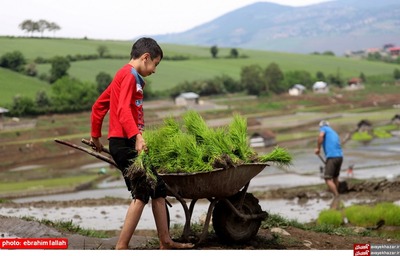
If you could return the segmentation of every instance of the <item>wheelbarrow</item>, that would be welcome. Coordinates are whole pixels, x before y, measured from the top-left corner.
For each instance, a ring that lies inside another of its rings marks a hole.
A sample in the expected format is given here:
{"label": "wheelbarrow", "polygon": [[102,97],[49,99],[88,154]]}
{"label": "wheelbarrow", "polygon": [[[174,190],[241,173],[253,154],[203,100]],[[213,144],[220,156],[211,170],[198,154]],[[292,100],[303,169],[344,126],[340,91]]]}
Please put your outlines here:
{"label": "wheelbarrow", "polygon": [[[251,179],[261,172],[268,164],[254,164],[244,164],[226,169],[216,169],[210,172],[187,174],[159,174],[166,183],[168,191],[168,195],[176,198],[181,204],[184,210],[186,218],[182,237],[185,241],[189,240],[191,229],[190,225],[192,215],[196,202],[200,199],[208,199],[210,203],[203,228],[203,230],[197,243],[201,243],[207,236],[209,225],[212,216],[212,222],[215,233],[222,240],[229,243],[234,242],[244,242],[249,240],[257,234],[262,221],[267,218],[268,214],[262,210],[257,198],[247,191]],[[191,199],[189,207],[185,199]]]}
{"label": "wheelbarrow", "polygon": [[[248,241],[256,235],[261,225],[261,222],[268,217],[268,213],[262,210],[258,200],[253,194],[247,192],[251,179],[257,175],[268,165],[264,163],[254,163],[250,164],[244,164],[226,169],[220,168],[209,172],[197,173],[181,173],[159,174],[165,182],[167,187],[167,196],[174,197],[181,203],[185,213],[185,223],[182,235],[182,240],[189,241],[192,232],[191,227],[191,219],[196,202],[200,199],[206,199],[210,202],[202,232],[199,237],[197,243],[203,242],[207,236],[212,214],[212,223],[215,233],[223,242],[230,243],[238,243]],[[117,165],[111,158],[96,152],[71,143],[56,139],[56,142],[66,145],[85,152],[97,158],[115,166]],[[89,141],[82,139],[83,144],[91,146]],[[109,154],[108,148],[102,150]],[[190,200],[189,207],[186,200]],[[167,205],[172,206],[168,201]]]}

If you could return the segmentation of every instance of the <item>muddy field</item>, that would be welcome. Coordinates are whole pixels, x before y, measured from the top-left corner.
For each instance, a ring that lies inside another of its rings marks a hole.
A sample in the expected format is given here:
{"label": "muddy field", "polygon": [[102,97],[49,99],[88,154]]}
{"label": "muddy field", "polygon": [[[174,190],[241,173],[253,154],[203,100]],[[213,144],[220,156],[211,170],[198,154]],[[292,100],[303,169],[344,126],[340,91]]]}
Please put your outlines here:
{"label": "muddy field", "polygon": [[[387,244],[400,244],[400,239],[386,238],[373,235],[369,236],[361,236],[359,233],[376,227],[350,227],[355,231],[355,235],[330,234],[304,230],[293,227],[280,227],[278,228],[261,228],[254,239],[244,244],[227,245],[223,243],[211,231],[205,242],[196,245],[195,249],[215,250],[244,249],[259,249],[266,250],[270,249],[303,250],[317,249],[322,250],[353,250],[353,243]],[[17,218],[0,216],[0,233],[2,237],[12,234],[19,237],[63,237],[69,239],[69,249],[113,249],[118,235],[118,230],[108,232],[109,238],[98,238],[84,237],[79,235],[61,231],[37,222],[24,220]],[[388,201],[392,202],[400,200],[400,179],[390,181],[382,180],[358,182],[353,184],[352,182],[343,183],[340,201],[349,198],[365,199],[367,201],[379,202]],[[301,187],[257,192],[257,199],[289,199],[298,198],[304,200],[322,198],[329,196],[324,186],[312,186],[308,187]],[[51,207],[89,206],[129,204],[129,200],[110,198],[90,199],[62,202],[43,202],[19,203],[19,207],[38,207],[42,208]],[[157,249],[156,230],[137,230],[131,242],[131,249]],[[379,230],[396,230],[395,227],[387,227],[383,225]],[[8,202],[0,204],[5,207],[14,206],[16,203]],[[173,237],[179,241],[180,233],[174,230]]]}

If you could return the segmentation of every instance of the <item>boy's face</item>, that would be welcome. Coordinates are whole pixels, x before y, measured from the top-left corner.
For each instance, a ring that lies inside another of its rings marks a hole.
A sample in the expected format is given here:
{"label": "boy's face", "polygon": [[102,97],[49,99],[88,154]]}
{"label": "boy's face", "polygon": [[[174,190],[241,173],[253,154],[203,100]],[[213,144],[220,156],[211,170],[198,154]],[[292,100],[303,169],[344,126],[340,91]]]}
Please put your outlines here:
{"label": "boy's face", "polygon": [[152,74],[156,72],[156,68],[160,62],[161,60],[160,56],[157,57],[153,59],[151,59],[150,54],[147,53],[142,56],[142,67],[140,71],[140,75],[144,77],[150,76]]}

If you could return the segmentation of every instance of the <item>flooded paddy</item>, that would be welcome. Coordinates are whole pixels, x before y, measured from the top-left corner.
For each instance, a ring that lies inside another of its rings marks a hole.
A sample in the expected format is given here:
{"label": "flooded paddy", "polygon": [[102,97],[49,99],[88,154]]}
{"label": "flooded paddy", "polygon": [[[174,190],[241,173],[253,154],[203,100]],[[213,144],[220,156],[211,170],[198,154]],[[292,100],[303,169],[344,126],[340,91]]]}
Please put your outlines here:
{"label": "flooded paddy", "polygon": [[[0,215],[21,217],[28,216],[40,219],[71,221],[84,228],[100,230],[117,230],[121,228],[129,202],[130,194],[126,189],[122,180],[112,181],[106,180],[95,189],[61,194],[20,198],[12,201],[23,204],[31,202],[56,202],[76,200],[95,199],[101,200],[102,198],[111,197],[123,199],[127,201],[119,205],[73,206],[58,207],[56,206],[37,207],[33,205],[25,207],[0,207]],[[340,178],[342,181],[347,179],[346,169],[349,165],[354,164],[354,178],[363,180],[376,179],[393,179],[400,175],[400,144],[398,138],[375,140],[368,145],[349,144],[344,149],[344,161]],[[324,180],[319,177],[319,168],[322,164],[321,160],[313,154],[313,149],[291,151],[294,157],[294,164],[290,168],[282,169],[272,166],[267,167],[258,175],[251,180],[248,192],[253,192],[313,185],[324,184]],[[259,200],[262,209],[270,213],[275,213],[290,219],[295,219],[301,222],[309,222],[315,220],[321,210],[329,209],[332,203],[332,199],[327,191],[325,198],[298,199],[277,199]],[[169,210],[172,224],[185,224],[185,215],[182,206],[172,199],[172,206]],[[151,209],[151,204],[147,204],[137,229],[156,229]],[[204,219],[210,202],[206,200],[199,200],[196,204],[193,212],[192,223]],[[346,206],[360,202],[357,198],[346,198],[341,202]],[[94,166],[103,169],[104,165],[99,164]],[[400,197],[395,203],[400,204]]]}

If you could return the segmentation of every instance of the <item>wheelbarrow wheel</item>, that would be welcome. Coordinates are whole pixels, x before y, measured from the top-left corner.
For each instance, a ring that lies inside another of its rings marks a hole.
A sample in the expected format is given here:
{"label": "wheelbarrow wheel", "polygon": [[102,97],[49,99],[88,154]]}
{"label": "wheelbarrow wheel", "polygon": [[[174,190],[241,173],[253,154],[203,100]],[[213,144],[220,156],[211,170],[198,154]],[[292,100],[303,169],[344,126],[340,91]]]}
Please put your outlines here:
{"label": "wheelbarrow wheel", "polygon": [[[223,201],[219,201],[216,205],[213,211],[213,226],[216,234],[224,243],[239,243],[248,241],[256,235],[261,225],[261,219],[252,219],[246,220],[240,217]],[[242,193],[238,193],[228,199],[239,212],[245,215],[262,213],[261,207],[258,203],[258,199],[254,197],[251,193],[246,193],[241,209],[239,208],[241,201]]]}

